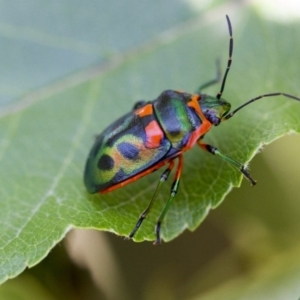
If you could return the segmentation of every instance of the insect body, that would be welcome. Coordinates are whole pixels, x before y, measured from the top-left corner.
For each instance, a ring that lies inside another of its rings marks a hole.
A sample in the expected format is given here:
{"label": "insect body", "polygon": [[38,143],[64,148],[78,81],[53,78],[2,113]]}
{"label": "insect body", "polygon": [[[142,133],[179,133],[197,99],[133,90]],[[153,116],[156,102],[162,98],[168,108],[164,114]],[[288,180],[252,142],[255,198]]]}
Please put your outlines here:
{"label": "insect body", "polygon": [[114,122],[97,137],[88,157],[84,175],[84,182],[88,192],[93,193],[104,193],[112,191],[136,180],[166,165],[165,170],[161,176],[153,196],[148,206],[140,216],[129,237],[132,238],[152,208],[162,184],[166,181],[177,160],[177,164],[174,179],[168,200],[158,219],[155,230],[156,236],[155,244],[161,243],[160,230],[161,224],[177,192],[183,165],[183,153],[193,147],[196,143],[203,149],[222,158],[236,168],[249,180],[252,185],[256,183],[241,163],[221,153],[216,147],[203,143],[203,138],[213,125],[217,126],[223,121],[230,119],[239,110],[249,104],[265,97],[279,96],[280,95],[300,101],[300,98],[284,93],[278,92],[261,95],[252,99],[230,112],[231,104],[221,98],[232,60],[233,44],[231,23],[228,16],[226,16],[230,35],[229,50],[229,57],[226,70],[222,82],[220,92],[214,97],[202,93],[203,89],[219,81],[219,77],[201,86],[195,94],[169,90],[162,92],[158,98],[152,101],[139,101],[134,105],[133,110]]}

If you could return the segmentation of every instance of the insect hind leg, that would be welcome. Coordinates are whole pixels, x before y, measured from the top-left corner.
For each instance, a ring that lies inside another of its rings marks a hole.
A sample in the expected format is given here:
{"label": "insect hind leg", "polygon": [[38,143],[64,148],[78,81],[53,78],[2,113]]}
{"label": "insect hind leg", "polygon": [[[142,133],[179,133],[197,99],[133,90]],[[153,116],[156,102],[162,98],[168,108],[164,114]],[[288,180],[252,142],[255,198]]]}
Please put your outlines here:
{"label": "insect hind leg", "polygon": [[161,225],[164,218],[171,205],[174,198],[177,193],[181,176],[183,164],[183,156],[179,154],[178,159],[179,161],[177,167],[174,180],[172,184],[172,185],[169,198],[162,211],[158,219],[155,230],[156,234],[156,239],[154,243],[154,245],[158,245],[161,243],[161,239],[160,235]]}
{"label": "insect hind leg", "polygon": [[142,223],[149,213],[152,207],[155,202],[162,185],[163,185],[164,182],[167,181],[168,177],[174,166],[174,160],[170,161],[168,168],[163,172],[161,176],[158,184],[150,202],[147,207],[142,213],[139,218],[134,228],[128,237],[131,238],[132,238],[140,227]]}

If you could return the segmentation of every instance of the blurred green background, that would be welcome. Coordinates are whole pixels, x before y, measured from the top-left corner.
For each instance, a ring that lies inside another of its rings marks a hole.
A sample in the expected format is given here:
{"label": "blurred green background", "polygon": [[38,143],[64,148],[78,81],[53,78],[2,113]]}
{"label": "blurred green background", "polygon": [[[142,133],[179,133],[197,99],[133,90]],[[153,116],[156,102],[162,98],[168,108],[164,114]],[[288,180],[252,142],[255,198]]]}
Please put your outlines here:
{"label": "blurred green background", "polygon": [[[241,189],[234,189],[220,206],[211,212],[202,225],[193,233],[187,231],[172,242],[155,247],[150,243],[134,243],[109,233],[86,230],[72,230],[65,240],[58,244],[40,264],[0,286],[0,299],[195,299],[298,299],[300,295],[300,246],[298,239],[300,226],[299,181],[300,176],[299,159],[299,135],[289,135],[267,146],[251,163],[251,173],[259,184],[253,189],[244,180]],[[268,22],[294,28],[300,23],[294,1],[279,1],[268,4],[255,1],[171,1],[89,1],[84,3],[79,1],[32,1],[0,2],[0,29],[1,49],[0,112],[5,112],[7,108],[30,95],[29,100],[47,92],[47,86],[55,85],[59,89],[59,82],[66,82],[75,85],[93,76],[94,69],[105,69],[106,63],[115,60],[124,53],[134,54],[135,49],[155,40],[172,38],[172,30],[192,24],[197,27],[197,19],[210,18],[212,24],[227,13],[233,18],[246,17],[259,23]],[[241,36],[239,29],[234,27],[236,51],[251,51],[251,43],[247,50],[238,46]],[[241,65],[245,67],[245,81],[250,80],[254,73],[247,77],[247,62],[239,62],[235,59],[234,66]],[[138,78],[132,81],[137,94],[144,92],[138,84],[142,79]],[[299,64],[298,57],[294,57],[290,64]],[[216,57],[205,58],[214,61]]]}

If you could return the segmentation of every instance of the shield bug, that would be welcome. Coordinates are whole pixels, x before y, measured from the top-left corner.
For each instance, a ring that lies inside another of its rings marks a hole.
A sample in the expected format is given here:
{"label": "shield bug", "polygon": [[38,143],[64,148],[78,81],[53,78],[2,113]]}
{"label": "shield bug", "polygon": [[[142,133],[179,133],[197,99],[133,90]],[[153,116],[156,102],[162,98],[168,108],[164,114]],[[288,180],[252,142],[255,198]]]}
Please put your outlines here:
{"label": "shield bug", "polygon": [[220,81],[220,76],[200,86],[195,94],[171,90],[164,91],[154,101],[140,101],[135,104],[132,110],[108,126],[102,133],[98,135],[88,157],[84,173],[84,182],[88,193],[107,193],[122,187],[164,166],[167,166],[162,174],[152,197],[147,207],[141,214],[129,237],[133,237],[150,211],[164,182],[168,179],[169,174],[175,166],[175,159],[177,163],[174,179],[168,199],[157,221],[155,230],[156,236],[155,244],[159,244],[161,240],[160,234],[161,224],[170,207],[178,189],[183,166],[183,153],[197,144],[204,150],[223,159],[237,169],[253,185],[257,184],[245,168],[243,164],[224,154],[215,147],[203,142],[204,135],[210,130],[213,125],[217,126],[222,122],[232,118],[239,110],[256,101],[267,97],[282,96],[300,101],[300,98],[285,93],[279,92],[264,94],[251,99],[230,112],[231,105],[222,96],[232,60],[233,47],[232,28],[229,17],[226,15],[229,34],[229,56],[226,70],[223,77],[220,90],[216,96],[212,96],[202,93],[203,89]]}

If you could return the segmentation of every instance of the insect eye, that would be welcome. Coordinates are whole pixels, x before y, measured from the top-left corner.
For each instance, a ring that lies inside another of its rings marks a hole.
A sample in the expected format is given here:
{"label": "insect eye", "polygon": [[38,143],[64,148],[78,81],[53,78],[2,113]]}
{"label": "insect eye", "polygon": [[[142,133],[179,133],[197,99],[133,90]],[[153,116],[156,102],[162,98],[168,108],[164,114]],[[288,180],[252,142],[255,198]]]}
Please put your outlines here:
{"label": "insect eye", "polygon": [[215,116],[213,117],[212,117],[210,121],[212,121],[210,122],[216,126],[218,126],[220,124],[221,120],[221,119]]}
{"label": "insect eye", "polygon": [[210,109],[207,109],[204,113],[204,114],[206,117],[212,124],[216,126],[220,124],[221,120],[217,115],[215,111]]}

